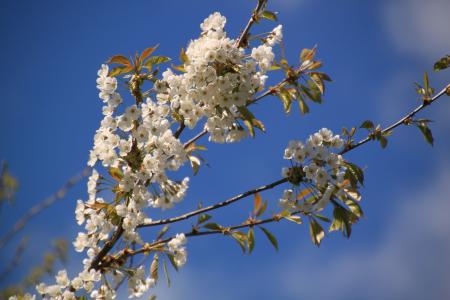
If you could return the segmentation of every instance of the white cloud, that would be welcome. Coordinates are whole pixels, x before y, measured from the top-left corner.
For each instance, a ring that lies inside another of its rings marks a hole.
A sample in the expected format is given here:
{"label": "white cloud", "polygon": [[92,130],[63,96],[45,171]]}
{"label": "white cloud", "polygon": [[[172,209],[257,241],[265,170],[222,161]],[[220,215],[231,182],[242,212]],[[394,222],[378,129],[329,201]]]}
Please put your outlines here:
{"label": "white cloud", "polygon": [[450,18],[448,17],[450,10],[450,1],[446,0],[389,0],[385,2],[382,15],[384,24],[393,44],[403,53],[419,55],[429,60],[439,58],[450,51]]}
{"label": "white cloud", "polygon": [[[341,255],[335,255],[335,259],[327,265],[314,266],[311,262],[316,260],[309,258],[302,258],[300,262],[294,265],[302,266],[302,270],[308,270],[307,274],[292,268],[292,260],[286,267],[291,269],[291,282],[286,283],[286,298],[290,298],[296,295],[314,295],[307,299],[450,299],[450,287],[447,282],[450,277],[450,260],[448,254],[450,250],[450,184],[450,170],[448,168],[422,182],[422,190],[412,189],[398,201],[391,203],[399,203],[396,212],[389,216],[384,223],[387,231],[376,247],[362,251],[356,249]],[[308,285],[298,284],[306,281]]]}

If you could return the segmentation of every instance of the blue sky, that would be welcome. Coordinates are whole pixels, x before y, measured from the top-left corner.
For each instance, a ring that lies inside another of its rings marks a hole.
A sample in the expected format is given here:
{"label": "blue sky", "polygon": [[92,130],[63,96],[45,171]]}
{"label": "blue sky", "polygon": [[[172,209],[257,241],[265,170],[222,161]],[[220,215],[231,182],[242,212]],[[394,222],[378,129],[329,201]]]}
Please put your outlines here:
{"label": "blue sky", "polygon": [[[389,140],[389,149],[383,150],[375,143],[364,146],[345,157],[366,168],[366,180],[362,204],[367,216],[355,228],[351,239],[347,240],[336,234],[330,235],[318,249],[309,242],[307,227],[281,223],[270,227],[280,240],[280,251],[276,254],[263,237],[258,235],[255,253],[245,257],[234,243],[225,237],[197,238],[188,241],[189,260],[179,274],[173,274],[172,287],[168,289],[163,282],[157,290],[160,299],[299,299],[449,299],[450,289],[446,281],[450,274],[450,217],[450,158],[450,100],[447,96],[422,114],[436,121],[431,125],[436,139],[434,148],[428,146],[416,128],[400,128]],[[117,53],[130,54],[159,43],[158,53],[176,58],[180,49],[199,34],[199,23],[212,12],[219,11],[228,18],[226,30],[235,37],[246,23],[255,0],[211,1],[150,1],[136,0],[127,4],[122,1],[1,1],[0,6],[0,33],[2,37],[0,56],[1,107],[0,112],[0,158],[8,160],[12,171],[20,180],[21,186],[16,203],[0,216],[0,235],[31,206],[53,192],[71,176],[84,168],[94,133],[101,118],[101,104],[95,87],[96,71],[107,58]],[[335,80],[328,87],[325,104],[311,106],[312,114],[302,118],[296,109],[286,117],[278,98],[267,99],[254,110],[267,127],[267,133],[234,145],[215,145],[204,142],[209,151],[204,155],[212,167],[201,169],[199,175],[192,179],[188,197],[171,215],[195,207],[198,201],[213,203],[279,178],[284,147],[290,139],[302,139],[324,126],[338,132],[342,126],[353,127],[367,118],[386,126],[419,103],[412,84],[421,79],[425,70],[431,71],[433,62],[450,51],[450,21],[447,15],[450,5],[447,0],[362,1],[274,0],[269,3],[271,10],[279,12],[279,20],[283,26],[288,59],[294,62],[302,48],[318,45],[318,55],[325,63],[325,71]],[[82,183],[72,189],[65,199],[35,218],[21,234],[30,236],[30,245],[20,266],[3,285],[20,280],[32,265],[38,263],[54,237],[74,238],[78,230],[73,213],[77,199],[86,197],[86,185]],[[246,218],[251,205],[249,200],[225,209],[216,219],[231,224]],[[432,84],[438,89],[450,80],[449,71],[431,75]],[[1,253],[0,268],[11,256],[19,237]],[[72,274],[78,270],[79,255],[71,251],[69,270]],[[262,194],[274,204],[282,191],[275,190]],[[276,24],[264,22],[252,32],[265,32]]]}

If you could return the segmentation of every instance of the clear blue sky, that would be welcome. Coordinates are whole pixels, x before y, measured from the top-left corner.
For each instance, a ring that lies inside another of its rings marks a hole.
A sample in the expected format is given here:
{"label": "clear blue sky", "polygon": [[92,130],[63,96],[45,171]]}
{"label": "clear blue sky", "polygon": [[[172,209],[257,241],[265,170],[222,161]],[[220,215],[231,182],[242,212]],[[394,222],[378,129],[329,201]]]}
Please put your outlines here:
{"label": "clear blue sky", "polygon": [[[435,147],[428,146],[416,128],[400,128],[389,141],[389,149],[383,150],[375,143],[365,146],[346,157],[367,168],[362,204],[367,216],[355,228],[349,241],[336,234],[330,235],[319,249],[310,244],[307,227],[281,223],[270,227],[279,238],[280,251],[275,253],[263,236],[257,235],[255,253],[245,257],[234,242],[225,237],[197,238],[188,241],[189,263],[172,280],[173,286],[168,290],[163,281],[158,291],[159,299],[325,299],[449,299],[450,254],[450,140],[450,98],[446,97],[422,115],[437,121],[431,125],[436,139]],[[101,118],[101,104],[95,87],[96,71],[107,58],[118,53],[127,54],[160,43],[158,53],[176,58],[180,49],[199,34],[199,23],[212,12],[219,11],[228,18],[226,29],[233,37],[243,28],[256,1],[249,0],[194,1],[53,1],[1,1],[0,6],[0,34],[2,41],[0,51],[0,158],[8,160],[12,171],[20,180],[21,186],[15,205],[0,214],[0,235],[31,206],[53,192],[71,176],[84,168],[95,131]],[[266,99],[255,111],[267,126],[267,133],[235,145],[206,145],[209,151],[204,155],[212,167],[203,169],[192,181],[188,196],[180,207],[167,215],[195,207],[197,202],[212,203],[279,178],[283,164],[282,153],[289,139],[302,139],[324,126],[338,132],[343,126],[352,127],[369,118],[386,126],[419,103],[412,83],[421,79],[425,70],[431,71],[433,61],[450,52],[450,3],[446,0],[365,1],[273,0],[268,6],[278,13],[283,26],[288,58],[296,60],[300,49],[317,44],[327,72],[335,80],[329,85],[324,105],[311,105],[312,114],[301,117],[296,108],[287,118],[277,98]],[[32,220],[21,235],[28,235],[33,248],[28,249],[21,265],[2,285],[20,280],[32,265],[37,264],[55,236],[73,240],[78,230],[73,214],[77,198],[87,198],[85,182],[70,191],[66,198]],[[244,219],[251,206],[250,200],[225,209],[219,220],[231,223]],[[430,75],[437,89],[450,79],[450,71]],[[0,268],[11,258],[17,238],[1,253]],[[79,255],[71,251],[69,269],[72,274],[78,270]],[[263,198],[276,203],[281,190],[264,193]],[[270,30],[276,24],[265,22],[253,32]]]}

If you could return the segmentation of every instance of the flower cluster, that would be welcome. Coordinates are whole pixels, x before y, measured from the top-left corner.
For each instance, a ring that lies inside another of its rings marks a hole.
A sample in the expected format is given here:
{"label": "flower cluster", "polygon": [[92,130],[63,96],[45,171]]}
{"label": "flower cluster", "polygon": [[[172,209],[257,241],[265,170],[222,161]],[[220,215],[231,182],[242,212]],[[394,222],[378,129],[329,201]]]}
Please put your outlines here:
{"label": "flower cluster", "polygon": [[[267,37],[262,45],[254,48],[248,54],[238,41],[228,38],[224,29],[226,18],[215,12],[204,20],[201,26],[202,32],[199,38],[191,41],[182,56],[183,65],[178,68],[183,74],[177,74],[167,68],[159,81],[137,71],[124,77],[126,85],[135,99],[134,103],[123,107],[124,100],[118,91],[118,79],[111,73],[108,65],[103,64],[98,72],[97,85],[99,97],[103,102],[103,118],[95,134],[93,148],[90,152],[88,164],[93,168],[87,184],[88,196],[87,201],[77,200],[75,215],[77,223],[84,226],[84,231],[78,233],[73,245],[77,252],[86,251],[87,256],[83,261],[83,270],[70,280],[65,269],[59,272],[53,285],[39,284],[36,289],[44,299],[74,300],[77,293],[88,293],[92,299],[112,299],[116,297],[115,289],[108,284],[97,284],[102,277],[107,282],[107,274],[118,281],[128,276],[128,289],[130,297],[140,297],[155,284],[155,279],[146,274],[143,266],[131,268],[124,272],[121,268],[122,261],[110,262],[116,258],[108,255],[110,272],[106,270],[98,256],[117,231],[125,245],[145,245],[136,228],[152,220],[147,216],[147,208],[169,209],[185,198],[189,182],[188,176],[179,181],[169,178],[169,173],[180,169],[189,159],[191,154],[173,131],[174,123],[180,123],[193,129],[201,118],[206,118],[205,126],[211,141],[222,143],[239,141],[248,135],[241,124],[243,109],[265,85],[266,73],[275,62],[272,47],[282,39],[281,25],[275,28]],[[183,234],[176,234],[163,250],[177,267],[183,266],[187,261],[186,238]],[[145,80],[153,81],[154,98],[140,91],[143,80],[141,75],[145,75]],[[105,167],[110,176],[103,176],[95,169]],[[98,194],[106,189],[113,193]]]}
{"label": "flower cluster", "polygon": [[[239,47],[236,40],[228,38],[224,29],[226,19],[217,12],[207,17],[201,25],[202,33],[200,37],[190,42],[185,53],[184,66],[185,73],[177,75],[169,69],[163,73],[163,79],[156,84],[158,91],[158,100],[170,102],[171,108],[181,116],[188,127],[193,128],[202,117],[207,117],[206,128],[209,132],[211,141],[222,143],[238,141],[246,136],[246,133],[236,120],[239,116],[238,107],[245,106],[255,93],[263,88],[267,77],[264,72],[273,64],[274,56],[271,46],[262,45],[252,50],[251,56],[247,56],[244,49]],[[278,40],[280,35],[274,35],[274,39]]]}
{"label": "flower cluster", "polygon": [[78,274],[78,276],[71,280],[68,277],[66,270],[59,271],[55,277],[56,284],[51,285],[47,285],[41,282],[36,288],[37,292],[42,295],[44,299],[52,299],[73,300],[77,299],[75,296],[75,291],[83,289],[87,292],[91,292],[92,298],[97,299],[112,299],[116,296],[113,290],[110,292],[114,293],[114,296],[110,298],[105,298],[95,297],[95,294],[98,294],[98,291],[94,290],[94,283],[100,281],[101,277],[101,273],[91,269],[90,271],[86,270]]}
{"label": "flower cluster", "polygon": [[340,197],[346,194],[346,190],[349,186],[349,182],[345,178],[346,167],[345,162],[341,155],[332,151],[337,150],[343,147],[344,142],[339,135],[333,135],[331,130],[324,128],[318,132],[310,136],[305,143],[298,141],[290,141],[284,153],[284,159],[291,160],[293,166],[289,168],[283,168],[282,173],[284,177],[310,186],[311,197],[303,197],[306,195],[300,195],[292,189],[285,190],[279,204],[284,208],[292,210],[301,210],[307,212],[316,212],[322,210],[329,202],[334,195]]}
{"label": "flower cluster", "polygon": [[173,254],[175,264],[179,267],[183,266],[186,262],[187,258],[187,254],[186,249],[184,246],[186,243],[186,238],[184,234],[178,234],[172,239],[168,242],[169,251]]}

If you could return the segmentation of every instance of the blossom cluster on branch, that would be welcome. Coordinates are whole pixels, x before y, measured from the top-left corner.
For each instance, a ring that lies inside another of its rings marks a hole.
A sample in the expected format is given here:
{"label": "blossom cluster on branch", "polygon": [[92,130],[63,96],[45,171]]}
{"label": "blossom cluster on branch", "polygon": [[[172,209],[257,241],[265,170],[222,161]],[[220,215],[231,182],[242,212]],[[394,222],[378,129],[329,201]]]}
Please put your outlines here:
{"label": "blossom cluster on branch", "polygon": [[[254,128],[264,131],[265,127],[250,110],[251,105],[267,96],[274,95],[279,97],[286,112],[290,112],[292,103],[297,102],[302,113],[310,112],[305,100],[321,103],[325,87],[324,82],[331,80],[326,74],[317,71],[323,64],[315,58],[316,48],[301,50],[299,64],[291,66],[284,56],[277,60],[273,47],[282,42],[282,26],[278,25],[271,32],[250,36],[249,29],[256,22],[264,18],[276,21],[276,14],[266,10],[267,0],[260,0],[245,29],[237,39],[228,38],[224,29],[227,19],[219,13],[213,13],[202,22],[200,36],[190,42],[180,55],[181,65],[168,67],[159,77],[159,65],[171,60],[164,56],[152,56],[157,47],[150,47],[130,59],[121,55],[114,56],[98,70],[97,87],[103,104],[103,118],[95,135],[88,163],[93,168],[87,184],[88,200],[77,200],[75,215],[77,224],[85,226],[73,243],[76,252],[86,252],[82,270],[70,279],[65,269],[57,272],[54,285],[40,284],[35,289],[45,299],[115,299],[121,282],[128,282],[128,297],[140,297],[158,282],[161,261],[167,277],[166,260],[177,270],[187,262],[186,238],[219,233],[230,236],[238,242],[242,249],[251,252],[254,246],[254,227],[259,227],[277,249],[278,244],[275,238],[262,224],[286,219],[301,224],[303,217],[308,218],[312,241],[319,245],[326,232],[320,223],[330,223],[329,231],[340,231],[348,238],[351,233],[351,228],[362,216],[359,191],[364,179],[363,170],[345,159],[342,155],[372,139],[377,139],[385,146],[392,129],[408,122],[417,123],[411,118],[427,104],[415,110],[403,120],[384,130],[366,122],[363,127],[370,131],[369,136],[358,143],[354,142],[355,127],[337,136],[326,127],[311,135],[305,142],[291,140],[284,152],[284,159],[289,160],[291,166],[283,168],[280,180],[207,207],[202,207],[181,216],[162,220],[152,220],[152,209],[170,209],[185,198],[189,185],[189,177],[173,178],[182,166],[190,162],[195,175],[202,164],[195,151],[205,150],[195,142],[208,133],[210,142],[232,143],[256,134]],[[214,217],[205,213],[223,207],[251,195],[255,197],[254,209],[250,217],[239,225],[225,226],[207,221]],[[259,192],[287,183],[291,186],[283,191],[280,201],[281,211],[266,219],[260,219],[267,207],[267,202],[262,202]],[[181,221],[198,216],[197,222],[190,231],[165,237],[168,230],[167,224]],[[139,234],[140,227],[165,225],[151,242]],[[284,79],[275,85],[267,88],[268,71],[282,70]],[[185,129],[195,130],[200,122],[204,123],[199,134],[183,143],[180,137]],[[134,99],[132,104],[121,94],[123,85]],[[441,96],[443,92],[432,98],[426,84],[425,93],[428,103]],[[142,262],[135,264],[131,258],[139,254],[144,254]],[[146,272],[145,261],[153,253],[150,271]],[[34,295],[26,294],[19,299],[35,299]],[[424,123],[420,121],[421,130],[427,134]],[[332,210],[332,217],[326,214]]]}

